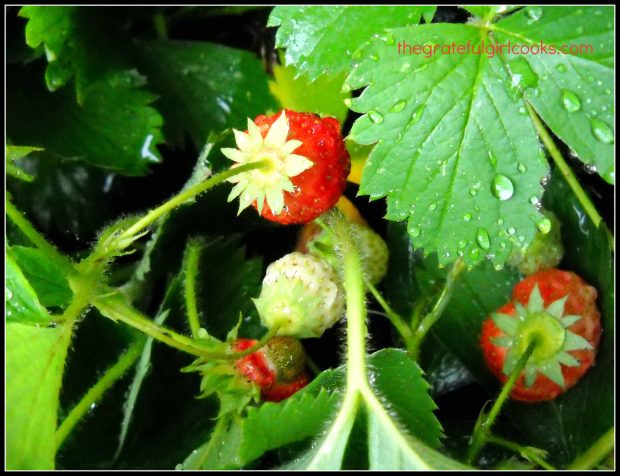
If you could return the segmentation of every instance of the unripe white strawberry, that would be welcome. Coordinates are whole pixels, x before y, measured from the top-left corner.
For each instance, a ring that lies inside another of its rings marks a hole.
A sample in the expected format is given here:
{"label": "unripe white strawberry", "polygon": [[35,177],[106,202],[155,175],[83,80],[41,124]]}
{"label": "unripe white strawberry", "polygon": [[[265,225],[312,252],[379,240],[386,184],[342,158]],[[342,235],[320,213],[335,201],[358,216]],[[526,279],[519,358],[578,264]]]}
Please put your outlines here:
{"label": "unripe white strawberry", "polygon": [[[387,271],[389,253],[387,245],[381,236],[365,225],[354,223],[350,223],[350,229],[355,242],[359,250],[364,274],[370,283],[374,285],[378,284],[383,278]],[[328,230],[321,230],[311,238],[308,242],[304,244],[310,253],[318,255],[331,264],[340,277],[344,276],[341,262],[335,251],[335,242],[333,234]]]}
{"label": "unripe white strawberry", "polygon": [[278,334],[302,338],[319,337],[344,316],[345,296],[340,280],[330,265],[318,256],[294,252],[283,257],[269,265],[263,280],[261,294],[254,302],[258,310],[261,321],[268,328],[278,327]]}

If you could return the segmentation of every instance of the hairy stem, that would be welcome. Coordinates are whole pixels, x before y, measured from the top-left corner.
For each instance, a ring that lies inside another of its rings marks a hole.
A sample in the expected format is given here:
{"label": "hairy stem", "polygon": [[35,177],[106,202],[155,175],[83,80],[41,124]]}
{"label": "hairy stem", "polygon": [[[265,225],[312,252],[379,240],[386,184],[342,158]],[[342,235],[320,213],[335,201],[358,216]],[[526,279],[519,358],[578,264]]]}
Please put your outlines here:
{"label": "hairy stem", "polygon": [[95,384],[87,392],[71,410],[56,431],[56,446],[57,450],[61,447],[66,438],[75,427],[78,422],[89,410],[125,373],[137,360],[140,354],[144,344],[143,338],[132,344],[113,366],[111,366]]}
{"label": "hairy stem", "polygon": [[169,329],[156,323],[133,308],[108,298],[101,297],[93,303],[104,316],[116,321],[120,321],[165,344],[189,354],[209,359],[217,359],[236,360],[252,353],[260,348],[278,332],[278,328],[273,328],[258,342],[252,347],[240,352],[215,352],[198,341]]}
{"label": "hairy stem", "polygon": [[394,326],[401,336],[407,348],[413,345],[414,337],[413,333],[411,329],[400,315],[394,311],[372,283],[367,280],[365,280],[366,287],[371,293],[375,299],[381,306],[385,312],[385,314],[390,321]]}
{"label": "hairy stem", "polygon": [[531,105],[526,101],[525,103],[530,116],[536,128],[538,134],[553,160],[582,206],[589,217],[597,228],[601,223],[602,219],[596,208],[585,191],[579,183],[570,167],[567,163],[548,132],[546,128]]}
{"label": "hairy stem", "polygon": [[421,345],[428,332],[434,324],[438,321],[450,300],[454,290],[454,285],[458,277],[465,268],[465,262],[459,257],[454,263],[447,277],[445,285],[432,310],[422,318],[415,332],[412,344],[408,349],[412,356],[417,359],[419,355]]}
{"label": "hairy stem", "polygon": [[592,469],[614,450],[615,426],[612,426],[609,430],[600,437],[587,451],[576,458],[566,469],[571,470],[590,470]]}
{"label": "hairy stem", "polygon": [[134,237],[144,230],[161,217],[170,211],[189,200],[234,176],[245,172],[263,167],[268,162],[262,161],[258,161],[228,169],[204,181],[190,187],[182,191],[158,207],[149,212],[126,230],[120,234],[116,241],[120,249],[129,245]]}
{"label": "hairy stem", "polygon": [[495,421],[526,364],[535,348],[537,341],[532,341],[517,363],[513,371],[504,385],[499,395],[488,414],[482,415],[483,419],[477,423],[472,437],[468,453],[467,462],[472,464],[482,449],[489,440],[491,429]]}
{"label": "hairy stem", "polygon": [[196,241],[190,241],[187,246],[184,258],[184,263],[183,267],[185,271],[184,288],[184,294],[188,320],[192,335],[196,337],[200,328],[200,322],[197,308],[196,293],[196,279],[198,271],[198,267],[200,256],[202,249],[200,243]]}

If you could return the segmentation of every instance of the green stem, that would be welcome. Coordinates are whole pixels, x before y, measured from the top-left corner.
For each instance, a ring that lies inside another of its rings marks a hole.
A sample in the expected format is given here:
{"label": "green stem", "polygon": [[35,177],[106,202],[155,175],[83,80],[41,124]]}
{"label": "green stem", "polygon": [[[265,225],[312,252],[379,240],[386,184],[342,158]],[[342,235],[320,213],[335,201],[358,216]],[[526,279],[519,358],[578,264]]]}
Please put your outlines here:
{"label": "green stem", "polygon": [[479,453],[489,440],[490,432],[493,425],[522,371],[526,365],[529,358],[534,350],[537,343],[534,341],[529,344],[526,350],[517,363],[513,371],[504,385],[499,395],[488,414],[485,416],[481,415],[484,419],[476,425],[469,450],[467,460],[469,464],[472,464]]}
{"label": "green stem", "polygon": [[189,200],[217,185],[236,175],[252,170],[259,169],[268,163],[265,161],[257,161],[228,169],[204,181],[194,185],[182,191],[158,207],[149,212],[117,237],[116,241],[120,249],[124,248],[130,244],[135,236],[144,230],[161,217],[170,211]]}
{"label": "green stem", "polygon": [[346,293],[347,333],[347,387],[352,388],[359,388],[367,383],[365,342],[367,336],[365,296],[364,275],[359,252],[349,230],[349,222],[339,210],[334,209],[330,216],[333,228],[343,254],[344,286]]}
{"label": "green stem", "polygon": [[529,461],[530,461],[547,470],[555,470],[555,468],[548,463],[532,448],[515,443],[495,435],[489,434],[487,437],[487,443],[493,444],[504,447],[522,456]]}
{"label": "green stem", "polygon": [[454,285],[458,277],[465,268],[465,262],[459,257],[454,263],[447,277],[445,285],[438,299],[430,313],[424,316],[420,322],[415,332],[412,344],[408,349],[412,356],[416,359],[418,358],[422,342],[433,325],[438,321],[450,300],[454,290]]}
{"label": "green stem", "polygon": [[184,292],[188,321],[193,336],[196,337],[200,328],[200,322],[197,308],[196,293],[196,280],[200,255],[202,249],[199,242],[191,241],[188,245],[184,260],[185,277],[184,284]]}
{"label": "green stem", "polygon": [[563,157],[546,128],[530,104],[525,100],[526,106],[530,116],[536,128],[538,134],[553,160],[565,179],[567,183],[594,224],[598,228],[602,220],[596,208],[586,193],[577,180],[572,170]]}
{"label": "green stem", "polygon": [[588,470],[592,469],[614,450],[615,426],[613,426],[584,453],[576,458],[566,469],[571,470]]}
{"label": "green stem", "polygon": [[365,284],[367,288],[371,293],[375,299],[382,307],[387,317],[397,330],[408,348],[413,344],[414,336],[411,329],[400,315],[394,311],[372,283],[365,279]]}
{"label": "green stem", "polygon": [[56,259],[68,264],[69,262],[59,251],[44,238],[15,206],[7,199],[6,202],[6,214],[11,220],[34,245],[52,256]]}
{"label": "green stem", "polygon": [[91,387],[78,403],[74,406],[58,428],[56,432],[56,446],[57,450],[61,447],[66,438],[75,427],[78,422],[89,410],[125,373],[136,361],[140,355],[145,341],[141,339],[132,344],[113,366],[108,369],[93,387]]}
{"label": "green stem", "polygon": [[120,321],[157,340],[174,348],[193,355],[209,359],[218,359],[235,360],[255,352],[277,333],[278,329],[273,328],[258,342],[252,347],[240,352],[213,352],[210,348],[206,348],[197,341],[157,324],[136,310],[127,306],[116,302],[111,299],[101,297],[93,303],[100,311],[104,315],[116,321]]}

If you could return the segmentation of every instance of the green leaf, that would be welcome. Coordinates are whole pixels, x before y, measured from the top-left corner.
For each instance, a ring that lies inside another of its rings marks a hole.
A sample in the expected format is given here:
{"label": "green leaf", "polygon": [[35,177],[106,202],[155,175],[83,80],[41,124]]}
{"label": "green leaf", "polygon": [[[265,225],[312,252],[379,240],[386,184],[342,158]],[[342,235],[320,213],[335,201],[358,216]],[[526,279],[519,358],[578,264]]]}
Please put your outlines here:
{"label": "green leaf", "polygon": [[39,75],[39,64],[23,67],[13,66],[7,70],[7,87],[12,93],[7,99],[7,133],[13,142],[33,144],[65,158],[78,158],[96,166],[118,171],[128,175],[141,175],[147,173],[149,165],[160,160],[155,147],[161,140],[160,126],[163,118],[149,105],[155,96],[135,87],[144,83],[144,78],[134,72],[121,72],[91,84],[80,105],[76,102],[74,91],[66,87],[52,93],[45,90]]}
{"label": "green leaf", "polygon": [[[558,49],[569,46],[574,50],[567,54],[541,54],[507,55],[508,67],[514,64],[516,69],[513,73],[513,84],[518,84],[523,76],[521,85],[525,91],[524,96],[553,132],[575,152],[578,158],[609,183],[615,183],[614,139],[614,9],[610,6],[584,6],[546,7],[530,6],[497,23],[494,29],[495,38],[500,43],[514,42],[524,45],[552,45]],[[523,73],[523,64],[527,67],[529,79]]]}
{"label": "green leaf", "polygon": [[22,271],[19,266],[11,255],[6,254],[5,289],[6,317],[7,322],[33,323],[40,324],[47,324],[52,318],[41,304],[36,293]]}
{"label": "green leaf", "polygon": [[350,92],[341,92],[344,76],[335,77],[323,76],[312,82],[304,76],[299,75],[296,68],[292,65],[286,66],[274,64],[273,69],[274,81],[269,81],[269,90],[278,101],[281,108],[291,109],[297,111],[314,113],[324,116],[336,117],[342,125],[349,111],[343,101],[350,97]]}
{"label": "green leaf", "polygon": [[206,143],[210,132],[218,132],[229,126],[245,130],[248,117],[275,112],[275,104],[268,90],[268,78],[260,61],[249,52],[204,42],[152,41],[139,44],[139,62],[141,70],[148,75],[151,86],[161,96],[157,103],[166,118],[167,136],[177,142],[182,141],[187,133],[199,147]]}
{"label": "green leaf", "polygon": [[541,152],[534,128],[523,106],[509,90],[510,77],[498,56],[445,54],[439,51],[430,59],[420,55],[397,54],[397,43],[404,39],[411,45],[434,42],[479,45],[490,40],[483,30],[471,25],[432,24],[391,30],[387,38],[373,40],[363,48],[364,58],[347,80],[353,89],[369,85],[352,104],[352,110],[367,113],[355,122],[349,138],[363,144],[376,143],[363,172],[360,192],[375,198],[387,196],[388,211],[386,217],[392,221],[409,220],[409,231],[414,247],[437,253],[441,264],[452,262],[460,255],[471,266],[487,257],[499,266],[507,259],[512,243],[527,244],[532,240],[536,230],[535,222],[542,216],[530,202],[531,197],[542,195],[541,178],[547,174],[548,167]]}
{"label": "green leaf", "polygon": [[36,293],[42,305],[46,307],[59,306],[63,306],[71,300],[73,293],[70,288],[67,279],[67,274],[73,270],[64,262],[58,261],[40,249],[21,246],[11,246],[9,252],[21,269],[24,275],[29,282]]}
{"label": "green leaf", "polygon": [[24,171],[15,164],[15,161],[27,156],[33,152],[43,150],[36,147],[5,145],[5,154],[6,170],[7,176],[11,176],[30,183],[34,178],[29,174]]}
{"label": "green leaf", "polygon": [[[225,433],[216,436],[217,441],[210,440],[186,459],[183,464],[183,469],[237,469],[255,460],[269,450],[309,438],[319,433],[327,420],[337,407],[339,401],[343,379],[342,371],[333,371],[329,370],[322,373],[308,386],[282,402],[276,403],[265,403],[258,407],[249,408],[245,418],[235,419]],[[214,452],[213,448],[227,448],[222,452]]]}
{"label": "green leaf", "polygon": [[368,363],[370,387],[362,386],[356,398],[355,393],[359,390],[348,388],[338,413],[332,417],[330,426],[325,429],[322,437],[317,440],[307,452],[298,458],[286,468],[293,469],[337,469],[341,467],[345,449],[355,418],[363,408],[367,415],[369,463],[370,469],[406,470],[419,469],[461,469],[466,467],[433,449],[437,445],[441,427],[433,414],[434,404],[427,392],[428,386],[424,381],[419,368],[403,350],[385,349],[370,356]]}
{"label": "green leaf", "polygon": [[7,440],[6,453],[6,464],[8,470],[22,470],[26,469],[47,470],[54,469],[56,448],[55,439],[59,393],[65,359],[71,336],[71,325],[62,324],[55,328],[42,328],[13,322],[6,325],[6,436]]}
{"label": "green leaf", "polygon": [[423,15],[427,23],[431,20],[436,7],[384,6],[278,6],[272,11],[267,26],[279,27],[276,36],[276,47],[286,48],[285,58],[288,65],[295,65],[301,74],[306,74],[313,81],[324,75],[335,77],[350,70],[354,59],[353,53],[366,41],[374,35],[383,33],[386,28],[418,24]]}

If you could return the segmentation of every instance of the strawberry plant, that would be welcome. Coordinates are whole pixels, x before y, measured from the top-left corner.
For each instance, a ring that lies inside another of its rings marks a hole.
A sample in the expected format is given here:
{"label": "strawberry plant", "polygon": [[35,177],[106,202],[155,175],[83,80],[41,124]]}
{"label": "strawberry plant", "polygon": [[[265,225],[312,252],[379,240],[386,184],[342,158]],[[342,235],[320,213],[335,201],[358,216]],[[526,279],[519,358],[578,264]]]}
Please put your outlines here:
{"label": "strawberry plant", "polygon": [[606,6],[413,6],[139,7],[15,6],[6,8],[6,192],[5,273],[6,469],[186,469],[190,470],[275,469],[339,470],[610,469],[615,465],[614,292],[614,9]]}

